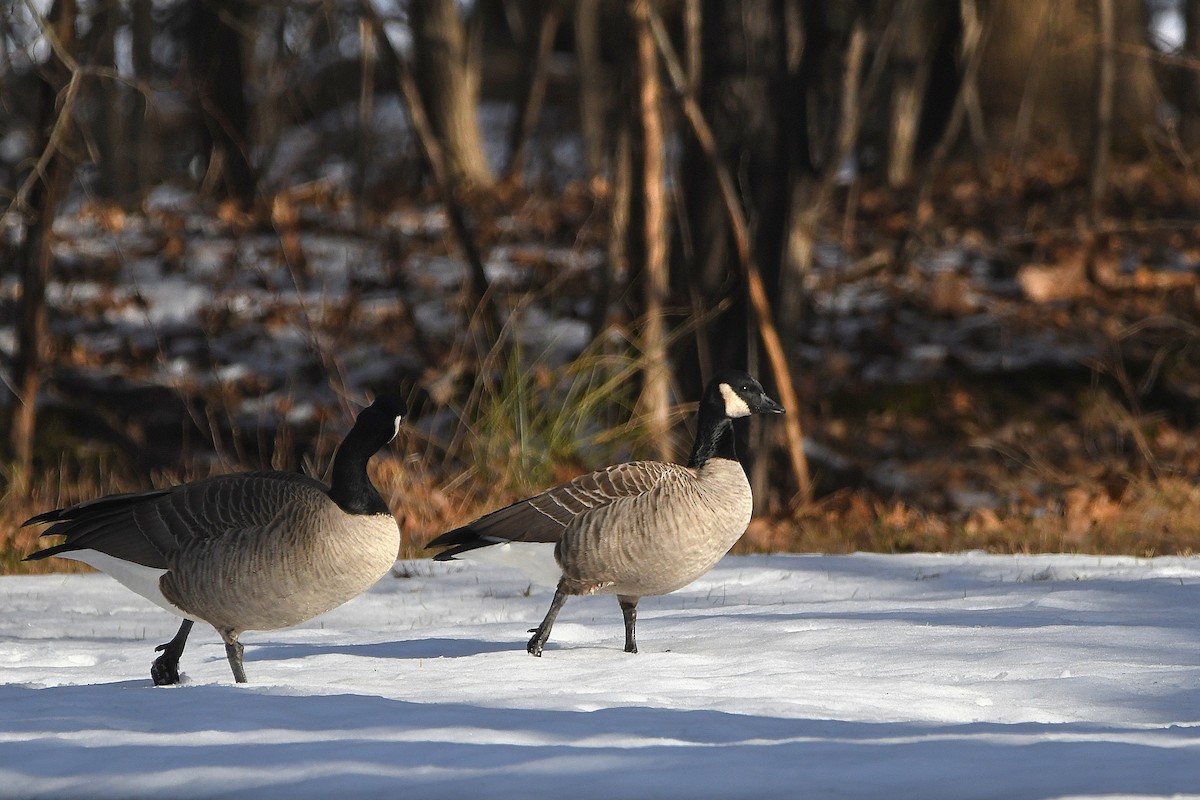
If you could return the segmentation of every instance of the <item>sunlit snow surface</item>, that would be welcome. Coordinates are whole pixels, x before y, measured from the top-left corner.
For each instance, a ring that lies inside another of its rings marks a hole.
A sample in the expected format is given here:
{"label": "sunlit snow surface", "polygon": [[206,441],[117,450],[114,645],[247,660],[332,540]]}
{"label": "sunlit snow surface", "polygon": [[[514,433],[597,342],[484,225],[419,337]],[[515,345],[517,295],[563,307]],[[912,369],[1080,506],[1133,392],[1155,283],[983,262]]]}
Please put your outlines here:
{"label": "sunlit snow surface", "polygon": [[574,598],[565,605],[543,659],[526,655],[523,644],[549,604],[549,592],[528,589],[515,572],[457,564],[403,562],[369,594],[296,629],[245,634],[248,685],[234,685],[216,632],[198,625],[183,660],[184,684],[155,689],[147,674],[154,646],[174,634],[175,620],[102,575],[0,578],[0,797],[70,797],[723,798],[1035,798],[1181,795],[1200,791],[1200,560],[1064,556],[1005,557],[968,555],[730,557],[698,583],[669,597],[645,598],[640,606],[639,655],[624,654],[619,607],[610,597]]}

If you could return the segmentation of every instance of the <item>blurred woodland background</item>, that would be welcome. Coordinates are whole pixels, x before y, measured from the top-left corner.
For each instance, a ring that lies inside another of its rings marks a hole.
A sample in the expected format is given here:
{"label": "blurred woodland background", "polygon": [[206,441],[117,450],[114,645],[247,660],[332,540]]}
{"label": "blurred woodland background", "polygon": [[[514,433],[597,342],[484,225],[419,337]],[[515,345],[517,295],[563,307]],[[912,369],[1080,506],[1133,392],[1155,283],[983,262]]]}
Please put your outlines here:
{"label": "blurred woodland background", "polygon": [[0,12],[0,442],[4,570],[33,548],[21,520],[56,504],[236,469],[272,467],[323,473],[354,410],[373,393],[402,390],[414,411],[406,435],[372,466],[406,533],[405,552],[469,516],[619,458],[685,456],[696,398],[706,377],[723,366],[748,367],[789,410],[785,418],[754,422],[739,439],[760,507],[742,550],[964,549],[1191,553],[1200,532],[1200,0],[492,0],[6,0]]}

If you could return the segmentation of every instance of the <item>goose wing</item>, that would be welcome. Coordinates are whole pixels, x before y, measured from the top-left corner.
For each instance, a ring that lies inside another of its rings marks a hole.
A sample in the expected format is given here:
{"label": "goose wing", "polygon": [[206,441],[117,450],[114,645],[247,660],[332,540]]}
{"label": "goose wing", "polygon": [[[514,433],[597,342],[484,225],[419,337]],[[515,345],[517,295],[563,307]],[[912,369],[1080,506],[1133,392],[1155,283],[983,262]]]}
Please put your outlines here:
{"label": "goose wing", "polygon": [[91,549],[119,559],[158,569],[169,569],[171,556],[189,541],[218,538],[240,530],[267,526],[299,494],[326,490],[320,482],[298,474],[278,472],[257,472],[216,477],[165,489],[105,497],[37,515],[23,525],[54,523],[42,536],[61,535],[67,537],[62,543],[33,553],[26,560],[35,560],[79,550]]}
{"label": "goose wing", "polygon": [[427,548],[450,547],[436,556],[434,560],[448,560],[457,555],[474,549],[504,542],[555,543],[559,541],[568,525],[596,510],[623,499],[640,497],[649,493],[664,482],[677,478],[688,471],[686,467],[670,463],[651,461],[637,461],[616,465],[577,477],[571,481],[485,515],[466,525],[438,536],[427,544]]}

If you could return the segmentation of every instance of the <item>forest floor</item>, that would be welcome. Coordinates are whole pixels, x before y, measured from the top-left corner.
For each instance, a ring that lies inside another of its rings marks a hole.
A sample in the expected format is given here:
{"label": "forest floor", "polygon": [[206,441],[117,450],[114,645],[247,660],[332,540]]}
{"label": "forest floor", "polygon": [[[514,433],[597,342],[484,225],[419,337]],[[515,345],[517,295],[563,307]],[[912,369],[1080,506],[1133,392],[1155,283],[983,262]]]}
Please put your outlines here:
{"label": "forest floor", "polygon": [[[275,467],[322,473],[353,410],[372,393],[403,388],[414,410],[405,438],[373,466],[409,538],[408,555],[430,536],[479,512],[608,461],[651,453],[620,409],[636,368],[636,324],[620,317],[598,338],[590,322],[604,261],[605,204],[590,188],[512,195],[473,210],[491,291],[506,315],[512,351],[488,350],[458,248],[437,204],[415,201],[364,215],[334,187],[316,180],[275,196],[272,207],[251,215],[213,207],[185,191],[161,186],[136,213],[87,202],[73,204],[57,221],[56,273],[50,287],[51,370],[46,387],[37,473],[28,489],[4,488],[0,525],[12,534],[0,568],[15,571],[37,532],[16,529],[24,518],[55,504],[233,469]],[[983,180],[965,168],[938,181],[928,207],[913,211],[911,196],[860,185],[844,189],[808,280],[809,302],[793,349],[806,443],[816,479],[816,499],[803,507],[775,497],[739,546],[740,551],[960,550],[1191,553],[1200,543],[1200,252],[1193,179],[1137,165],[1116,169],[1100,224],[1086,226],[1086,188],[1077,165],[1049,157],[1016,177]],[[0,355],[14,355],[17,279],[0,274]],[[684,423],[674,445],[683,451],[688,434]]]}

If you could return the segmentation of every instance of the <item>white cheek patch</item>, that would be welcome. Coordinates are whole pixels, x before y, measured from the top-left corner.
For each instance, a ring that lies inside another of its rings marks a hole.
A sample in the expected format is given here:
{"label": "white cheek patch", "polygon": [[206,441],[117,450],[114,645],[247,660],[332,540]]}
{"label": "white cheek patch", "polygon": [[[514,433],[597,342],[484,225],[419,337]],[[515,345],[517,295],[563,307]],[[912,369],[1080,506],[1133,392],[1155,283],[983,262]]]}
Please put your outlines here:
{"label": "white cheek patch", "polygon": [[746,401],[736,393],[729,384],[721,383],[719,389],[724,400],[726,416],[730,418],[736,418],[748,416],[752,413]]}

